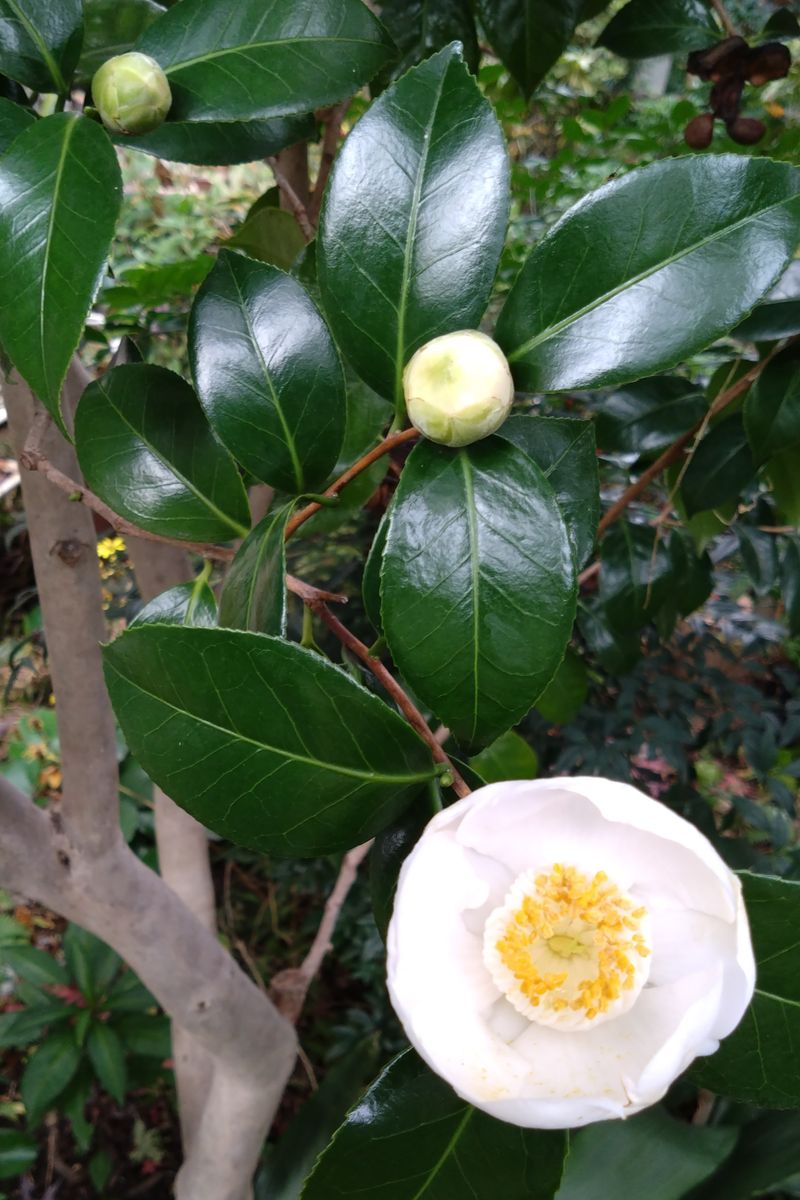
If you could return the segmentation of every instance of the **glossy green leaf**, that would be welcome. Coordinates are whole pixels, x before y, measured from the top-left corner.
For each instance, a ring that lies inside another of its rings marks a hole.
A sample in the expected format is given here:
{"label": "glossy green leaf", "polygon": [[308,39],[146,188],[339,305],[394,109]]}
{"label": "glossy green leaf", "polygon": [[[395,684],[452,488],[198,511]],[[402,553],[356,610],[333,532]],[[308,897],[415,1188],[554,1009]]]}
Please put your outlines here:
{"label": "glossy green leaf", "polygon": [[711,16],[707,5],[701,0],[630,0],[605,28],[598,43],[622,57],[638,59],[667,54],[678,54],[721,40],[721,35]]}
{"label": "glossy green leaf", "polygon": [[336,348],[318,311],[297,281],[269,265],[224,250],[193,304],[190,328],[190,349],[193,372],[200,400],[216,433],[244,467],[266,483],[292,493],[319,490],[337,458],[344,437],[346,405],[344,379]]}
{"label": "glossy green leaf", "polygon": [[385,30],[361,0],[182,0],[144,33],[136,48],[156,58],[167,74],[173,94],[173,120],[227,121],[310,111],[342,99],[367,82],[395,54],[393,45]]}
{"label": "glossy green leaf", "polygon": [[254,213],[250,214],[227,242],[228,246],[241,250],[252,258],[272,265],[287,272],[306,246],[306,240],[293,213],[271,206],[263,206]]}
{"label": "glossy green leaf", "polygon": [[87,1000],[93,1001],[102,996],[122,964],[119,955],[103,941],[72,922],[68,927],[64,936],[63,943],[67,963],[72,979]]}
{"label": "glossy green leaf", "polygon": [[172,1048],[171,1043],[170,1024],[168,1018],[159,1015],[131,1014],[114,1019],[113,1027],[128,1052],[132,1054],[164,1060],[170,1057]]}
{"label": "glossy green leaf", "polygon": [[430,793],[425,791],[394,821],[388,825],[376,836],[369,858],[369,878],[374,917],[380,935],[385,940],[392,913],[398,877],[403,863],[433,815]]}
{"label": "glossy green leaf", "polygon": [[286,570],[285,539],[286,526],[293,505],[278,506],[269,512],[247,537],[238,551],[226,574],[219,600],[219,626],[281,636],[286,634],[287,611],[285,578]]}
{"label": "glossy green leaf", "polygon": [[603,451],[654,455],[665,449],[706,415],[708,404],[702,391],[685,380],[672,377],[657,376],[627,386],[605,397],[597,416],[597,439]]}
{"label": "glossy green leaf", "polygon": [[[732,328],[770,288],[793,256],[800,232],[800,173],[785,164],[758,158],[716,154],[666,160],[635,170],[586,196],[563,217],[532,251],[513,287],[498,322],[496,336],[510,360],[518,387],[530,391],[555,391],[624,383],[668,370]],[[658,332],[642,338],[642,329]]]}
{"label": "glossy green leaf", "polygon": [[87,1048],[90,1059],[102,1087],[120,1104],[124,1101],[127,1083],[127,1075],[124,1047],[117,1033],[106,1022],[94,1022],[89,1031],[87,1039]]}
{"label": "glossy green leaf", "polygon": [[53,416],[60,422],[60,392],[69,361],[82,335],[85,319],[99,285],[118,216],[122,192],[120,172],[114,151],[103,129],[90,119],[62,112],[34,123],[16,140],[0,161],[0,341],[9,357]]}
{"label": "glossy green leaf", "polygon": [[499,438],[489,438],[455,452],[426,441],[416,446],[405,465],[392,507],[382,575],[382,605],[385,635],[395,662],[413,690],[467,747],[491,742],[525,716],[556,671],[569,639],[575,610],[574,560],[567,531],[552,489],[537,465],[522,450]]}
{"label": "glossy green leaf", "polygon": [[480,50],[470,0],[383,0],[380,9],[381,19],[400,52],[399,58],[391,64],[390,72],[384,72],[380,81],[385,83],[384,76],[395,79],[433,53],[456,41],[462,44],[466,61],[471,71],[476,75],[480,60]]}
{"label": "glossy green leaf", "polygon": [[375,1070],[377,1057],[376,1035],[371,1035],[360,1041],[331,1066],[319,1087],[309,1098],[275,1145],[255,1183],[254,1200],[299,1200],[304,1180],[332,1135],[344,1119],[349,1108],[359,1096],[363,1085]]}
{"label": "glossy green leaf", "polygon": [[388,530],[388,511],[382,518],[374,537],[365,563],[362,584],[362,595],[365,611],[375,630],[380,633],[382,629],[380,578]]}
{"label": "glossy green leaf", "polygon": [[245,632],[151,625],[129,630],[105,650],[107,680],[114,707],[130,749],[153,781],[204,824],[233,841],[264,851],[301,856],[333,853],[367,840],[402,811],[433,772],[428,749],[398,715],[337,668],[314,653],[278,639]]}
{"label": "glossy green leaf", "polygon": [[691,539],[685,537],[677,530],[673,530],[668,543],[673,566],[673,578],[679,582],[679,587],[674,589],[669,599],[675,606],[677,613],[683,616],[687,616],[701,606],[712,592],[714,584],[714,573],[712,561],[706,551],[697,553]]}
{"label": "glossy green leaf", "polygon": [[50,1106],[71,1081],[79,1066],[81,1054],[71,1030],[61,1030],[51,1034],[33,1053],[27,1063],[20,1082],[20,1092],[25,1106],[28,1125],[32,1128],[37,1126]]}
{"label": "glossy green leaf", "polygon": [[130,50],[141,35],[166,10],[155,0],[84,0],[84,35],[78,70],[79,77],[88,81],[107,59]]}
{"label": "glossy green leaf", "polygon": [[33,946],[4,946],[0,951],[0,964],[10,969],[21,978],[37,986],[68,983],[68,976],[63,966],[51,955]]}
{"label": "glossy green leaf", "polygon": [[797,537],[792,537],[787,540],[781,565],[781,589],[785,608],[786,618],[791,635],[795,637],[800,635],[800,542]]}
{"label": "glossy green leaf", "polygon": [[213,627],[217,625],[217,603],[214,593],[201,575],[195,581],[177,585],[161,593],[143,607],[130,622],[131,626],[150,623]]}
{"label": "glossy green leaf", "polygon": [[772,498],[780,513],[788,523],[800,525],[800,448],[796,448],[774,455],[766,465],[766,475],[772,487]]}
{"label": "glossy green leaf", "polygon": [[117,145],[167,160],[202,165],[228,165],[255,161],[275,154],[285,147],[314,136],[316,125],[311,113],[262,120],[240,121],[167,121],[152,133],[131,137],[118,136],[114,138]]}
{"label": "glossy green leaf", "polygon": [[[688,1190],[708,1178],[731,1153],[736,1142],[738,1130],[733,1126],[701,1127],[677,1120],[657,1106],[624,1121],[605,1122],[574,1131],[570,1138],[570,1149],[561,1186],[554,1200],[609,1200],[609,1196],[645,1197],[649,1200],[683,1200]],[[719,1192],[717,1200],[730,1200],[725,1192]]]}
{"label": "glossy green leaf", "polygon": [[588,693],[589,683],[587,669],[583,661],[573,649],[569,648],[555,675],[537,702],[536,709],[545,720],[554,724],[567,724],[575,718],[582,707]]}
{"label": "glossy green leaf", "polygon": [[321,219],[317,255],[319,280],[324,306],[341,349],[361,376],[381,395],[394,400],[402,396],[402,371],[415,349],[437,335],[477,325],[487,303],[502,247],[508,212],[508,171],[506,146],[497,119],[464,65],[457,46],[450,46],[410,71],[375,101],[344,142],[329,181]]}
{"label": "glossy green leaf", "polygon": [[742,872],[740,876],[749,919],[757,967],[757,976],[754,998],[741,1023],[713,1056],[697,1060],[691,1071],[692,1078],[702,1086],[723,1096],[764,1107],[800,1108],[800,974],[797,970],[798,934],[800,927],[800,883]]}
{"label": "glossy green leaf", "polygon": [[744,340],[756,342],[776,341],[800,333],[800,299],[790,300],[769,301],[756,307],[752,313],[739,325],[732,332],[731,336]]}
{"label": "glossy green leaf", "polygon": [[582,18],[583,0],[478,0],[477,9],[482,24],[492,46],[518,83],[525,97],[529,98],[538,85],[563,52],[569,42],[576,25]]}
{"label": "glossy green leaf", "polygon": [[5,1127],[0,1130],[0,1179],[15,1180],[19,1181],[25,1172],[32,1168],[38,1158],[39,1150],[38,1143],[27,1133],[11,1128]]}
{"label": "glossy green leaf", "polygon": [[[302,1193],[302,1200],[343,1200],[360,1192],[389,1200],[467,1200],[468,1195],[516,1200],[552,1200],[557,1189],[566,1153],[566,1135],[561,1131],[526,1130],[492,1119],[458,1098],[445,1082],[432,1073],[412,1051],[407,1051],[385,1068],[323,1152]],[[463,1190],[467,1180],[470,1191]]]}
{"label": "glossy green leaf", "polygon": [[748,1200],[776,1187],[800,1172],[800,1115],[794,1112],[767,1112],[742,1127],[734,1151],[710,1180],[691,1194],[692,1200]]}
{"label": "glossy green leaf", "polygon": [[744,421],[746,433],[756,461],[762,462],[773,454],[800,444],[800,355],[796,346],[791,346],[767,364],[747,394],[744,406]]}
{"label": "glossy green leaf", "polygon": [[614,674],[626,674],[635,667],[641,656],[641,640],[638,632],[625,631],[621,632],[612,628],[605,615],[603,608],[598,604],[590,605],[582,602],[579,607],[578,618],[579,629],[590,651],[606,670]]}
{"label": "glossy green leaf", "polygon": [[479,774],[487,784],[508,780],[535,779],[539,773],[539,758],[535,750],[518,734],[512,730],[508,730],[488,746],[470,760],[470,764]]}
{"label": "glossy green leaf", "polygon": [[76,446],[81,469],[91,489],[119,514],[150,532],[187,540],[212,541],[242,535],[249,525],[249,511],[244,487],[232,459],[214,437],[190,386],[179,376],[163,368],[146,364],[127,364],[112,369],[86,389],[79,404],[75,424]]}
{"label": "glossy green leaf", "polygon": [[641,628],[652,619],[675,585],[672,560],[666,543],[663,538],[656,541],[656,531],[650,526],[632,524],[624,519],[611,526],[602,543],[599,596],[609,622],[613,628],[623,634]]}
{"label": "glossy green leaf", "polygon": [[734,413],[709,430],[695,452],[684,475],[681,487],[682,499],[689,517],[709,509],[713,509],[738,496],[742,489],[754,478],[756,469],[751,449],[748,443],[741,413]]}
{"label": "glossy green leaf", "polygon": [[759,596],[765,596],[774,585],[778,572],[778,545],[775,535],[761,530],[755,526],[738,521],[735,530],[741,555],[755,592]]}
{"label": "glossy green leaf", "polygon": [[35,122],[36,118],[32,110],[3,97],[0,97],[0,156],[4,153],[16,138]]}
{"label": "glossy green leaf", "polygon": [[0,71],[14,80],[37,92],[67,95],[71,77],[78,60],[83,33],[81,0],[4,0],[0,0]]}
{"label": "glossy green leaf", "polygon": [[553,489],[562,512],[574,547],[577,565],[582,567],[593,550],[601,509],[594,426],[590,421],[525,415],[512,417],[499,429],[499,435],[517,445],[539,466]]}

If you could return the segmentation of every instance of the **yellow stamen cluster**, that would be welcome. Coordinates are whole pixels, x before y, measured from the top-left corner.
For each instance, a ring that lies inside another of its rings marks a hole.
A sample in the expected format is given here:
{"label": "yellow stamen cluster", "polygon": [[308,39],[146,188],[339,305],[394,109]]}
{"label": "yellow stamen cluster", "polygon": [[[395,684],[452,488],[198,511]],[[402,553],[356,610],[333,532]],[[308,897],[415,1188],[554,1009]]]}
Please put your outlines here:
{"label": "yellow stamen cluster", "polygon": [[484,957],[494,980],[514,1006],[532,1019],[572,1028],[593,1022],[601,1014],[608,1017],[627,1010],[643,984],[649,969],[644,961],[650,953],[646,935],[647,911],[599,871],[591,878],[573,867],[556,863],[548,871],[528,872],[514,884],[504,906],[491,914],[486,927]]}

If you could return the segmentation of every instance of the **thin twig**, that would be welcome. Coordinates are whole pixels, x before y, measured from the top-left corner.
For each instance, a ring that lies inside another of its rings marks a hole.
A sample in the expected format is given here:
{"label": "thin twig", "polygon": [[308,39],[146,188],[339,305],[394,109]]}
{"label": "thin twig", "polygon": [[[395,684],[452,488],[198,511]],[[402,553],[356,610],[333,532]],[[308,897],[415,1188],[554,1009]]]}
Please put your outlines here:
{"label": "thin twig", "polygon": [[[87,487],[68,476],[54,466],[37,447],[36,437],[30,437],[19,457],[20,466],[31,471],[37,471],[76,502],[82,503],[100,516],[119,534],[177,546],[206,558],[222,561],[231,561],[236,553],[235,548],[205,543],[186,541],[144,530],[119,516]],[[347,596],[319,589],[287,573],[286,587],[306,603],[321,601],[336,603],[347,603]],[[31,432],[41,436],[42,425],[37,432],[32,425]]]}
{"label": "thin twig", "polygon": [[[411,427],[388,436],[375,447],[360,458],[326,489],[323,495],[327,497],[334,497],[350,482],[373,463],[396,447],[420,436],[416,428]],[[286,536],[287,541],[300,526],[324,506],[318,502],[311,502],[292,516],[286,525]]]}
{"label": "thin twig", "polygon": [[305,205],[294,189],[279,165],[277,158],[273,156],[266,159],[273,173],[277,186],[285,196],[302,232],[308,243],[315,237],[315,229],[310,219],[308,211]]}
{"label": "thin twig", "polygon": [[350,97],[344,101],[326,110],[323,119],[325,130],[322,143],[320,166],[309,204],[309,216],[316,225],[318,220],[325,188],[336,155],[339,138],[341,134],[341,122],[349,107]]}
{"label": "thin twig", "polygon": [[312,602],[310,606],[340,641],[371,671],[394,701],[409,723],[430,748],[435,761],[445,765],[453,778],[453,788],[460,798],[470,794],[471,790],[442,748],[422,714],[380,660],[371,655],[368,647],[349,631],[327,607],[323,602]]}
{"label": "thin twig", "polygon": [[712,5],[716,12],[728,36],[740,36],[739,32],[725,6],[722,0],[711,0]]}

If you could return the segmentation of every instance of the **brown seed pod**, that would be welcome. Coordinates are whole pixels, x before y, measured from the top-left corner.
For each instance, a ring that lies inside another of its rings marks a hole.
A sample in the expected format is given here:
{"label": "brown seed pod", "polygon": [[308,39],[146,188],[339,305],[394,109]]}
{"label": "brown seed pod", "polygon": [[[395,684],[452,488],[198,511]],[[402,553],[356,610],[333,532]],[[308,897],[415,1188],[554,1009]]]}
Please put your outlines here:
{"label": "brown seed pod", "polygon": [[727,129],[730,136],[733,140],[742,145],[752,145],[760,141],[766,131],[765,123],[757,119],[742,116],[738,116],[733,120],[727,123]]}
{"label": "brown seed pod", "polygon": [[740,36],[727,38],[712,46],[690,53],[687,64],[687,71],[698,76],[705,81],[711,80],[716,81],[738,75],[743,75],[747,68],[749,57],[749,49],[746,41]]}
{"label": "brown seed pod", "polygon": [[739,113],[744,85],[742,78],[727,78],[714,84],[709,97],[710,108],[715,116],[726,122],[735,120]]}
{"label": "brown seed pod", "polygon": [[711,143],[713,135],[714,115],[710,113],[703,113],[692,119],[687,125],[684,131],[684,140],[689,147],[696,150],[706,149]]}
{"label": "brown seed pod", "polygon": [[791,66],[791,56],[787,46],[779,42],[770,42],[751,50],[748,63],[747,78],[753,86],[759,87],[770,81],[778,79],[786,76]]}

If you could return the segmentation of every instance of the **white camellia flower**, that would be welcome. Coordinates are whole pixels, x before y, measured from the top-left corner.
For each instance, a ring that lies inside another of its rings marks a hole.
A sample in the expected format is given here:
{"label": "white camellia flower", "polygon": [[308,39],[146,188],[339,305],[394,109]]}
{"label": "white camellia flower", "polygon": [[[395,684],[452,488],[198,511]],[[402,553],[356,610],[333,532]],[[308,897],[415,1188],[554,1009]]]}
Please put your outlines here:
{"label": "white camellia flower", "polygon": [[508,362],[498,345],[485,334],[474,330],[463,330],[434,338],[417,350],[406,366],[403,377],[404,392],[409,418],[414,426],[430,440],[453,447],[464,446],[486,437],[495,432],[509,415],[514,396],[514,386]]}
{"label": "white camellia flower", "polygon": [[493,1116],[524,1127],[565,1128],[633,1114],[658,1101],[697,1055],[711,1054],[740,1021],[754,992],[755,966],[739,882],[706,839],[693,825],[631,786],[597,777],[495,783],[480,789],[434,817],[402,867],[388,939],[388,979],[392,1002],[415,1049],[464,1099]]}

